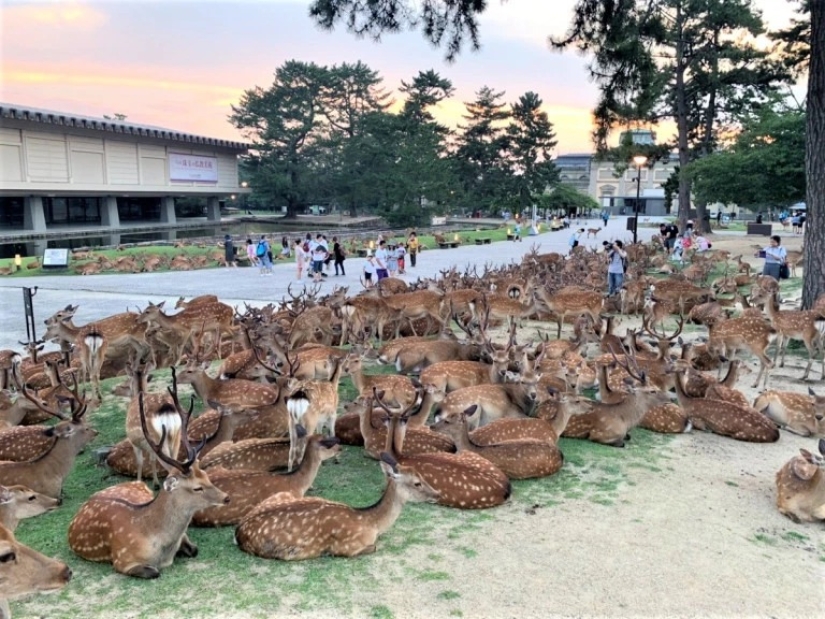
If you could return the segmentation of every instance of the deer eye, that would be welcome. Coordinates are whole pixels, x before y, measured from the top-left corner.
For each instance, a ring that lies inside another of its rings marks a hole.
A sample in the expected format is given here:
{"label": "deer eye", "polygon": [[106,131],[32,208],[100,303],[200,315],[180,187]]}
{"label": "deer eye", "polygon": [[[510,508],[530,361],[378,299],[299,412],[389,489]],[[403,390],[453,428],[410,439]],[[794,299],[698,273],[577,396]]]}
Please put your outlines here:
{"label": "deer eye", "polygon": [[194,490],[192,491],[197,492],[203,492],[204,489],[201,487],[196,487],[192,489]]}
{"label": "deer eye", "polygon": [[14,551],[10,551],[0,556],[0,563],[8,563],[16,561],[16,555]]}
{"label": "deer eye", "polygon": [[30,502],[34,502],[36,499],[37,498],[36,495],[32,495],[28,497],[28,501]]}
{"label": "deer eye", "polygon": [[414,487],[418,488],[422,487],[422,483],[420,482],[415,482],[414,485]]}

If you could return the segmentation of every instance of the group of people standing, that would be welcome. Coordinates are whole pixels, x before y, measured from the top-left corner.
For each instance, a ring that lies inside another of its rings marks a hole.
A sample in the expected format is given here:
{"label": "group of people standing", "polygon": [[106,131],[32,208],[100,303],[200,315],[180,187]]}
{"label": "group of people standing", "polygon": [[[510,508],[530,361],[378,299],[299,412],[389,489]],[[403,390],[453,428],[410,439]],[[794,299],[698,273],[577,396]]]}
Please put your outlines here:
{"label": "group of people standing", "polygon": [[413,230],[409,235],[407,242],[389,243],[379,234],[377,247],[374,253],[368,252],[366,261],[363,267],[364,282],[367,287],[371,287],[375,283],[383,279],[406,273],[406,260],[409,256],[410,266],[415,267],[417,255],[420,249],[420,245],[416,234]]}

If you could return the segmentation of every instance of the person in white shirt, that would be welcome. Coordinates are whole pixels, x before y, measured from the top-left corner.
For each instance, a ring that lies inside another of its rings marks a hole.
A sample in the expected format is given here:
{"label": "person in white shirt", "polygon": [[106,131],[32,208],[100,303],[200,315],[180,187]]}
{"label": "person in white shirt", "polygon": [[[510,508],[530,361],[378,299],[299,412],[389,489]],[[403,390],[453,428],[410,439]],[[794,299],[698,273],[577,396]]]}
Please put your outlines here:
{"label": "person in white shirt", "polygon": [[571,251],[579,245],[580,237],[585,231],[582,227],[571,234],[570,238],[568,243]]}
{"label": "person in white shirt", "polygon": [[369,288],[373,286],[373,277],[376,272],[376,267],[374,261],[374,257],[368,254],[365,264],[363,266],[364,280],[364,284],[365,288]]}
{"label": "person in white shirt", "polygon": [[387,265],[389,256],[388,250],[386,248],[386,242],[382,239],[379,243],[378,249],[375,252],[374,261],[376,268],[376,277],[378,281],[388,277]]}
{"label": "person in white shirt", "polygon": [[312,263],[313,281],[317,282],[322,281],[323,269],[324,262],[327,257],[327,252],[320,243],[317,242],[312,252]]}
{"label": "person in white shirt", "polygon": [[775,235],[771,237],[769,246],[765,247],[762,251],[754,255],[765,258],[765,263],[763,269],[763,275],[768,275],[778,280],[780,279],[780,269],[786,263],[787,257],[787,253],[785,247],[781,245],[781,236]]}

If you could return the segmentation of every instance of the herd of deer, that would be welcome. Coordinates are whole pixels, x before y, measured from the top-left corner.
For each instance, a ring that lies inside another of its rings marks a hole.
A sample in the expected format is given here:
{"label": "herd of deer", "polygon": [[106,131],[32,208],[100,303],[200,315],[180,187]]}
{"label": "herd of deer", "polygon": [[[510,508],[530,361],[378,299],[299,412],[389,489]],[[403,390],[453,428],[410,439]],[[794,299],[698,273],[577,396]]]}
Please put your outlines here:
{"label": "herd of deer", "polygon": [[[85,502],[69,525],[68,542],[74,553],[88,561],[110,562],[118,573],[154,579],[178,557],[194,557],[198,550],[186,534],[189,526],[236,526],[235,540],[241,550],[261,557],[294,560],[325,555],[355,556],[375,551],[377,538],[394,523],[406,501],[422,501],[462,509],[492,508],[509,500],[512,479],[539,478],[557,473],[565,462],[557,440],[565,436],[622,448],[636,426],[667,434],[697,429],[749,442],[777,442],[781,429],[805,436],[825,435],[825,397],[767,389],[751,405],[735,385],[743,366],[736,353],[745,348],[760,361],[756,382],[765,386],[780,351],[782,366],[789,339],[802,340],[809,354],[804,380],[824,352],[818,321],[825,319],[825,298],[809,311],[778,309],[776,280],[760,277],[737,278],[732,300],[717,295],[730,289],[728,274],[709,282],[712,265],[730,261],[724,251],[697,258],[684,272],[663,278],[651,276],[662,264],[655,245],[629,245],[632,266],[620,296],[603,298],[604,263],[600,256],[579,246],[568,256],[534,250],[517,265],[442,271],[439,279],[411,284],[392,278],[352,296],[342,287],[321,298],[316,287],[262,308],[247,306],[242,313],[210,295],[179,301],[171,314],[162,302],[79,326],[72,321],[78,308],[70,305],[48,318],[45,339],[60,343],[60,351],[42,353],[43,342],[28,343],[26,357],[14,350],[0,352],[0,598],[63,587],[72,575],[66,564],[44,557],[13,538],[17,521],[56,508],[76,457],[97,435],[87,420],[103,397],[101,379],[125,374],[110,396],[124,398],[124,440],[107,450],[104,460],[115,472],[138,479],[98,491]],[[361,446],[383,469],[387,483],[379,503],[363,509],[306,495],[323,461],[336,456],[344,445]],[[819,440],[819,455],[803,450],[776,475],[778,509],[796,521],[825,520],[825,440]],[[539,330],[538,343],[518,343],[527,319],[557,324],[555,340]],[[643,328],[614,334],[615,315],[641,313]],[[681,336],[686,322],[707,327],[706,342],[685,342]],[[158,368],[171,368],[171,386],[153,391],[150,379]],[[339,402],[339,382],[348,375],[359,394],[353,401]],[[396,371],[390,374],[365,374],[365,367],[374,361]],[[493,341],[491,328],[506,324],[506,341]],[[180,385],[192,386],[190,405],[181,404]],[[194,418],[195,397],[209,409]],[[563,324],[572,324],[573,337],[561,339]],[[151,475],[157,491],[140,481]],[[671,333],[665,329],[667,319],[678,323]],[[596,401],[582,394],[597,388]],[[775,340],[773,360],[766,352]]]}

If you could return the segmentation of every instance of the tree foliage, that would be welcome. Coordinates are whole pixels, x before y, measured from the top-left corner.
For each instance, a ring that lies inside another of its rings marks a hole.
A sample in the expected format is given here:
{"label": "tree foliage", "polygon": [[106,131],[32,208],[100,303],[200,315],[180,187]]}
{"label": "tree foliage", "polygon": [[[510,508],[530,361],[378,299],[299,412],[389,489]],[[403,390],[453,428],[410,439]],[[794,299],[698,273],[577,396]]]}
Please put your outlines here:
{"label": "tree foliage", "polygon": [[558,182],[559,173],[551,158],[553,150],[557,144],[552,123],[548,119],[547,113],[541,110],[542,100],[536,93],[526,92],[511,107],[511,121],[506,130],[507,144],[507,157],[512,175],[513,195],[519,202],[518,206],[525,207],[533,203],[535,196],[542,194],[546,188]]}

